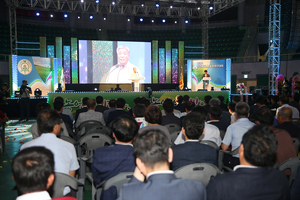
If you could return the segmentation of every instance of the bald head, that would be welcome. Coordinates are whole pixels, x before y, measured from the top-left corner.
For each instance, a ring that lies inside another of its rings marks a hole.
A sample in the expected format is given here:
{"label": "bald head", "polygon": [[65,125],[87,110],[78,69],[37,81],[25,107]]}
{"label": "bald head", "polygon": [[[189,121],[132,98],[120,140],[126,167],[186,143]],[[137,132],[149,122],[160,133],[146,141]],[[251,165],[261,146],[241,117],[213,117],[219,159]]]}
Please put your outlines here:
{"label": "bald head", "polygon": [[280,124],[284,122],[288,122],[292,121],[292,114],[293,114],[291,109],[287,107],[284,107],[280,109],[278,113],[278,121]]}
{"label": "bald head", "polygon": [[96,104],[94,99],[89,99],[87,102],[87,106],[88,110],[95,110],[95,108]]}

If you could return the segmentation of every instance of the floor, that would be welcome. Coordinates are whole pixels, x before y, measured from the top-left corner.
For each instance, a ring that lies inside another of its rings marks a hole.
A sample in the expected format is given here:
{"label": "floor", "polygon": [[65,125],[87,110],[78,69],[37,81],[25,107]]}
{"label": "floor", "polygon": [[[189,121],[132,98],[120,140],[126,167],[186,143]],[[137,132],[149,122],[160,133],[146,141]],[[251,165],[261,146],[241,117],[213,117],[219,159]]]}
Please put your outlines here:
{"label": "floor", "polygon": [[[22,145],[23,144],[33,139],[30,130],[31,125],[37,121],[35,120],[28,120],[30,121],[20,123],[18,120],[10,120],[7,124],[5,131],[5,149],[4,153],[0,157],[0,200],[15,200],[17,197],[17,190],[12,190],[15,184],[12,178],[11,165],[11,161],[17,153]],[[86,180],[84,200],[92,200],[92,190],[90,182]]]}

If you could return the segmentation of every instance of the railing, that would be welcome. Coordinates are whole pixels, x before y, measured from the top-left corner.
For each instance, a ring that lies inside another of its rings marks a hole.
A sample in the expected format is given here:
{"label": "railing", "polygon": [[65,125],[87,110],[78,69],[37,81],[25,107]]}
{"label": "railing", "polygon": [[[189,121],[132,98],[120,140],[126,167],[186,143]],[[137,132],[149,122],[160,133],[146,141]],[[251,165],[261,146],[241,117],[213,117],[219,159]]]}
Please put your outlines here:
{"label": "railing", "polygon": [[[232,63],[234,63],[247,62],[245,61],[250,62],[261,62],[260,58],[258,57],[260,56],[247,56],[246,59],[246,61],[243,58],[245,57],[234,57],[230,59],[232,59]],[[280,60],[283,61],[296,60],[300,60],[300,53],[291,53],[289,54],[281,54]],[[218,58],[216,59],[220,59],[222,58]]]}

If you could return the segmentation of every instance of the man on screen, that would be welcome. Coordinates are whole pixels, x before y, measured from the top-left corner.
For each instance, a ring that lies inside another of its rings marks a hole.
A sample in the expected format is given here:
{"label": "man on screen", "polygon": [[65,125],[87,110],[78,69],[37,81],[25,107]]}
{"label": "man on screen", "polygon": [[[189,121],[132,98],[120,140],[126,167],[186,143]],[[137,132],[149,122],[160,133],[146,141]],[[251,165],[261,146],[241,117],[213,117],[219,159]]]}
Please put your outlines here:
{"label": "man on screen", "polygon": [[141,76],[142,76],[140,70],[134,65],[129,62],[130,54],[130,49],[126,46],[119,46],[117,49],[118,63],[119,61],[119,63],[113,66],[106,75],[103,80],[107,83],[131,83],[131,79],[130,81],[131,75],[134,71],[136,75]]}

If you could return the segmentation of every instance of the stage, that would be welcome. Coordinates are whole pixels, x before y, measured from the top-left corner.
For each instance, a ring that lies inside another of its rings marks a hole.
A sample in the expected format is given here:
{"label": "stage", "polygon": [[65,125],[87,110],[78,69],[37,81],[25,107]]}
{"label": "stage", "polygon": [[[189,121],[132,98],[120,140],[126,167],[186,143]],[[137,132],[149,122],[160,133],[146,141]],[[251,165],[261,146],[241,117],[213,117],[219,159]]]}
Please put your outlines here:
{"label": "stage", "polygon": [[48,93],[48,102],[52,107],[55,97],[60,96],[64,98],[64,107],[70,109],[74,113],[77,109],[81,108],[81,99],[85,97],[96,99],[96,97],[100,95],[104,98],[104,103],[103,101],[104,106],[108,106],[109,99],[116,99],[121,97],[125,99],[126,105],[125,110],[129,110],[135,105],[133,100],[137,97],[143,96],[149,99],[152,104],[159,106],[162,110],[162,105],[165,99],[170,98],[175,101],[175,97],[178,95],[190,95],[190,101],[194,101],[196,105],[204,105],[204,98],[207,94],[213,97],[213,98],[217,98],[217,96],[222,95],[224,96],[224,103],[230,102],[230,91],[183,91],[153,91],[151,97],[149,98],[149,92],[79,92],[65,93],[67,92],[59,93]]}

